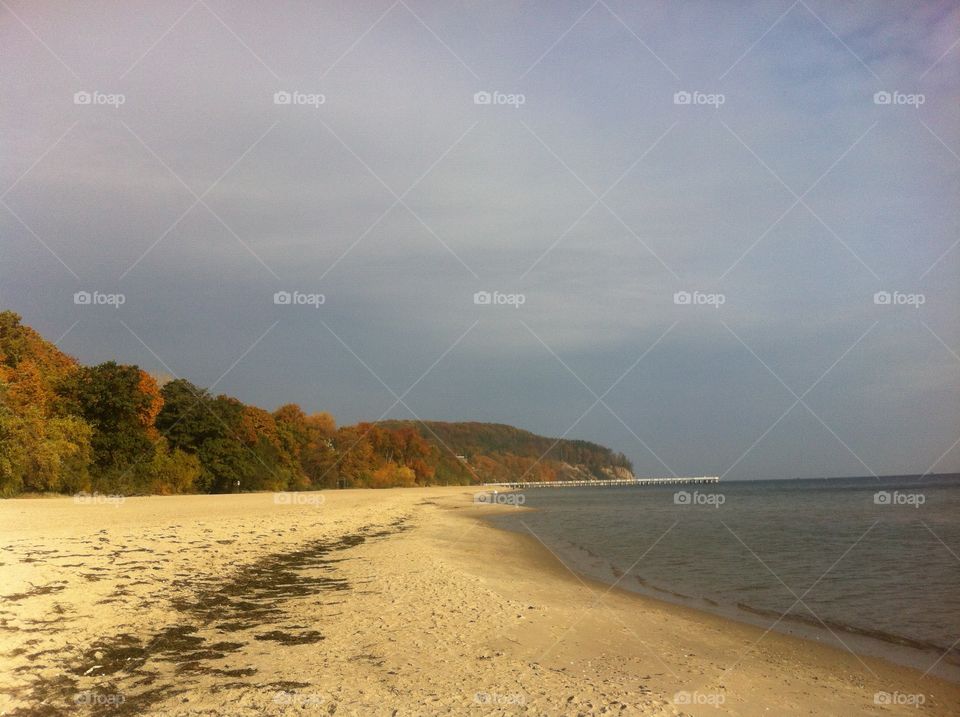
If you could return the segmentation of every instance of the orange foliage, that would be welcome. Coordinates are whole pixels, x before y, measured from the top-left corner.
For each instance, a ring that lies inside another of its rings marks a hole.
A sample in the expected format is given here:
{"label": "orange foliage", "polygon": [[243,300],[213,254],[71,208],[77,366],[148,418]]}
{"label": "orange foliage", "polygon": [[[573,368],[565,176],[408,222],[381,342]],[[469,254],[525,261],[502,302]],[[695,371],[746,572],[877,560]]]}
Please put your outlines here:
{"label": "orange foliage", "polygon": [[9,388],[6,395],[9,405],[17,411],[22,412],[30,408],[35,408],[44,416],[48,416],[51,404],[56,398],[43,379],[39,366],[31,359],[20,360],[17,366],[7,372],[10,376]]}
{"label": "orange foliage", "polygon": [[332,415],[326,411],[309,415],[305,417],[305,424],[312,433],[316,433],[325,437],[332,437],[336,431],[336,424]]}
{"label": "orange foliage", "polygon": [[255,406],[243,405],[237,437],[244,443],[251,446],[256,444],[259,437],[263,437],[276,448],[280,448],[280,442],[274,417],[270,412]]}
{"label": "orange foliage", "polygon": [[149,399],[138,412],[138,419],[141,425],[147,428],[152,438],[157,438],[159,434],[154,425],[156,417],[162,408],[164,402],[160,392],[160,388],[155,379],[145,371],[141,370],[137,389]]}
{"label": "orange foliage", "polygon": [[374,488],[395,487],[408,487],[414,485],[416,477],[413,470],[406,466],[401,466],[391,461],[371,473],[371,477],[369,482],[369,486]]}

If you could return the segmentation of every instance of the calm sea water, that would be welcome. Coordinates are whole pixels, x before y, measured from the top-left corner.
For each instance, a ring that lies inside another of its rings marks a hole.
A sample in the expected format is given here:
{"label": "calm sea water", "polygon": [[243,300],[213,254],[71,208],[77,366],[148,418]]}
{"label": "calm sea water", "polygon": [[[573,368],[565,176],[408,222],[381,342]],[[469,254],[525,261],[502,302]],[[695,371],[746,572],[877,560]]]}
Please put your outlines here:
{"label": "calm sea water", "polygon": [[532,489],[525,492],[526,506],[536,509],[497,516],[493,522],[512,530],[535,533],[570,569],[617,586],[759,625],[844,647],[858,653],[878,655],[960,682],[960,600],[960,476],[944,476],[735,482],[677,487]]}

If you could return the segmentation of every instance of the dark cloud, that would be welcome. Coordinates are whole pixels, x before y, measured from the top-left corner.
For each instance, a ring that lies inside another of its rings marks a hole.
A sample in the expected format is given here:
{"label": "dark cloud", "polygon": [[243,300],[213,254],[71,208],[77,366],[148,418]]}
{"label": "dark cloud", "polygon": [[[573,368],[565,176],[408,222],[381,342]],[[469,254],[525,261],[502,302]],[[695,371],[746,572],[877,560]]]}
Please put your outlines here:
{"label": "dark cloud", "polygon": [[[69,329],[61,346],[87,363],[113,358],[184,376],[267,407],[295,400],[309,410],[330,410],[343,422],[388,416],[502,421],[543,433],[594,439],[631,455],[639,473],[716,473],[733,478],[960,470],[958,391],[958,151],[957,9],[947,2],[906,9],[885,4],[800,3],[787,12],[764,3],[607,5],[486,3],[470,8],[444,3],[206,3],[156,7],[14,3],[0,12],[0,39],[11,61],[2,76],[4,148],[0,300],[53,339]],[[124,293],[121,308],[74,305],[77,290]],[[324,294],[322,306],[274,304],[276,291]],[[523,306],[473,304],[477,291],[524,295]],[[917,294],[926,301],[919,309],[895,297]],[[876,92],[891,92],[891,104],[876,104]],[[883,290],[895,296],[889,305],[874,302]],[[90,104],[75,104],[76,92],[90,92]],[[674,303],[678,291],[691,294],[691,304]]]}

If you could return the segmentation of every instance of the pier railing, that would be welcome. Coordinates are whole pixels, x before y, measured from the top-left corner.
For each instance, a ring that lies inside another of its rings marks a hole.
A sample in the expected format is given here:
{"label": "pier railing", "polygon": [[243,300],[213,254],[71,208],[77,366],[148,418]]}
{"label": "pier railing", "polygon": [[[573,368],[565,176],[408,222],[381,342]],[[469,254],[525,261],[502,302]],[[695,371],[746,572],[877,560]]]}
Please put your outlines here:
{"label": "pier railing", "polygon": [[483,487],[524,488],[554,488],[587,487],[636,486],[657,485],[710,484],[718,483],[721,479],[717,476],[681,477],[670,476],[670,477],[637,478],[629,479],[567,480],[528,482],[521,481],[509,482],[483,483]]}

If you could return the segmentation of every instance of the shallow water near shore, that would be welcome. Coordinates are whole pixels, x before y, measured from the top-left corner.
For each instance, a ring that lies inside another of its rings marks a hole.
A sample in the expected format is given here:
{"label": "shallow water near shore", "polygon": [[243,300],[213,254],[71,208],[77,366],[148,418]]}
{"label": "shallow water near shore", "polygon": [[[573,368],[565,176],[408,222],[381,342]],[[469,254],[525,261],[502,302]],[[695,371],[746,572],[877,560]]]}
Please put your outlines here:
{"label": "shallow water near shore", "polygon": [[901,477],[734,482],[670,487],[537,489],[525,491],[525,506],[536,509],[491,517],[497,526],[536,535],[572,570],[618,587],[858,652],[883,657],[956,682],[960,680],[960,652],[954,644],[960,619],[960,563],[954,547],[960,544],[960,476]]}

